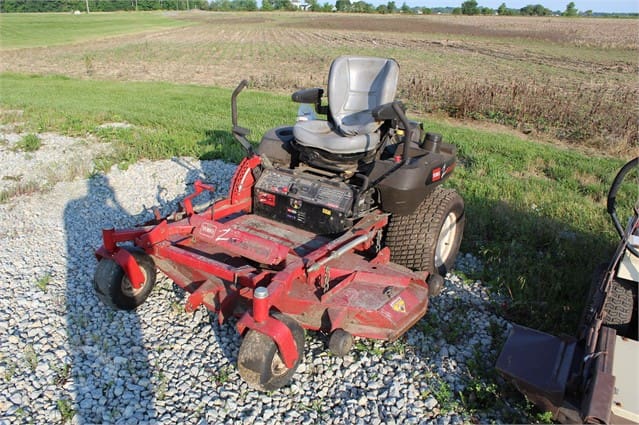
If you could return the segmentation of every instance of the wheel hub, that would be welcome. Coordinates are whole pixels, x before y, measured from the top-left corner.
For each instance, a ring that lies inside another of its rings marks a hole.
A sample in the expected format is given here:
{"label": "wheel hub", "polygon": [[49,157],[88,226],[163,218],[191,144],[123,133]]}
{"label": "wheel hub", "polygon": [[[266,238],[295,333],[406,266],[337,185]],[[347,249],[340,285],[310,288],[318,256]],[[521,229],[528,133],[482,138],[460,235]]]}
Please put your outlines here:
{"label": "wheel hub", "polygon": [[443,224],[438,237],[435,255],[435,265],[438,267],[444,264],[452,252],[457,232],[457,215],[451,211],[447,216]]}

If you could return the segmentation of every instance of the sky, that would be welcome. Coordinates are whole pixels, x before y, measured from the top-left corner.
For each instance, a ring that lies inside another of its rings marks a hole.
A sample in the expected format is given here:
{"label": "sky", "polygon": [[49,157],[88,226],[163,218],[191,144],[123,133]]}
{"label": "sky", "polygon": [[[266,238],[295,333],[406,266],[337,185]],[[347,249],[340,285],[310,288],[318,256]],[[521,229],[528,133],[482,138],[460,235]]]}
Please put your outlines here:
{"label": "sky", "polygon": [[[565,10],[567,4],[571,1],[575,3],[577,9],[581,11],[591,10],[594,12],[606,12],[635,13],[639,13],[639,0],[480,0],[476,0],[480,6],[489,7],[494,9],[498,8],[501,3],[505,3],[508,8],[519,9],[530,4],[540,4],[551,10]],[[395,0],[397,5],[401,5],[404,1],[410,6],[439,7],[459,7],[464,0]],[[376,5],[387,2],[381,0],[369,1]]]}

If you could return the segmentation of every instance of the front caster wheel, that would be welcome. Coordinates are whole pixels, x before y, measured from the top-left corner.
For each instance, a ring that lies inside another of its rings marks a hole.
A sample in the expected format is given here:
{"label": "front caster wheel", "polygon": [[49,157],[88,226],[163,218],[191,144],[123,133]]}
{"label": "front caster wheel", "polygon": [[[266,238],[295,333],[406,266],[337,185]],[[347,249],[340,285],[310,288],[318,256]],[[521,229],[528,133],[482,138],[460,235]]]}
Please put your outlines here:
{"label": "front caster wheel", "polygon": [[329,350],[338,357],[342,357],[346,356],[352,347],[353,343],[353,338],[351,334],[347,332],[342,329],[336,329],[331,335],[329,341]]}
{"label": "front caster wheel", "polygon": [[247,332],[241,344],[238,356],[238,370],[240,375],[252,388],[262,391],[273,391],[288,384],[302,360],[304,351],[304,330],[296,321],[282,314],[275,314],[274,317],[284,323],[291,331],[297,347],[298,358],[292,368],[288,368],[281,357],[276,343],[268,336],[252,329]]}
{"label": "front caster wheel", "polygon": [[134,250],[130,250],[131,253],[138,264],[144,276],[144,281],[141,287],[137,289],[133,287],[121,266],[117,264],[114,260],[107,258],[102,258],[97,265],[93,283],[96,294],[101,301],[106,305],[114,309],[128,310],[132,310],[143,303],[147,298],[155,285],[156,277],[156,270],[155,265],[151,257],[142,251]]}

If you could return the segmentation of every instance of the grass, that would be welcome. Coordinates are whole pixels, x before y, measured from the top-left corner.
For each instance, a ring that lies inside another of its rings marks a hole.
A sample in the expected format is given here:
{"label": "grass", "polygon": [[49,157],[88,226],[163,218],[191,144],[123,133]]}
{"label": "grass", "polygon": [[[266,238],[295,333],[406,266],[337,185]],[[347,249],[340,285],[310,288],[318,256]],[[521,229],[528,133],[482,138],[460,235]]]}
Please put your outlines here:
{"label": "grass", "polygon": [[[54,129],[72,135],[84,135],[88,132],[93,132],[105,140],[115,143],[118,151],[115,161],[134,162],[141,158],[157,159],[180,155],[189,155],[207,159],[220,158],[239,160],[243,151],[233,143],[230,133],[230,90],[189,85],[176,85],[165,83],[140,83],[100,82],[70,79],[62,76],[45,77],[4,74],[0,78],[0,88],[3,94],[1,104],[5,107],[12,105],[28,113],[31,128],[35,131]],[[261,134],[275,122],[289,122],[295,118],[296,106],[279,96],[253,92],[241,95],[239,102],[239,113],[241,124],[254,130],[255,134]],[[101,123],[124,121],[134,126],[126,129],[109,128],[95,129]]]}
{"label": "grass", "polygon": [[96,13],[77,15],[65,13],[21,13],[19,14],[0,14],[0,48],[7,49],[59,45],[97,39],[115,35],[137,33],[150,30],[188,25],[188,21],[180,21],[169,18],[159,13]]}
{"label": "grass", "polygon": [[[460,164],[449,183],[465,198],[467,219],[462,251],[473,253],[483,260],[485,268],[469,278],[481,278],[508,301],[499,309],[507,318],[529,326],[556,332],[574,333],[593,270],[610,255],[617,238],[605,214],[605,199],[609,185],[623,161],[520,139],[510,134],[480,130],[429,119],[424,124],[428,130],[442,133],[445,139],[457,145]],[[22,120],[29,131],[54,130],[73,135],[92,133],[115,144],[116,153],[104,161],[128,164],[143,158],[156,159],[187,155],[205,159],[218,158],[237,161],[243,153],[230,136],[230,90],[190,85],[77,80],[58,76],[39,77],[4,73],[0,77],[3,95],[0,105],[3,109],[24,110]],[[239,96],[239,123],[253,130],[252,140],[257,140],[271,126],[294,122],[296,107],[287,96],[264,93],[249,89]],[[620,196],[619,201],[629,207],[636,192],[630,182],[622,191],[627,197]],[[101,123],[127,121],[133,127],[125,129],[97,129]]]}
{"label": "grass", "polygon": [[26,152],[32,152],[36,151],[41,147],[42,143],[39,137],[35,134],[30,133],[22,137],[20,141],[14,145],[14,149]]}
{"label": "grass", "polygon": [[51,280],[51,276],[50,274],[46,274],[40,278],[36,281],[36,287],[41,290],[41,291],[46,293],[48,289],[48,284],[49,284]]}
{"label": "grass", "polygon": [[56,402],[57,407],[61,415],[62,423],[70,423],[75,415],[77,413],[73,407],[73,402],[67,399],[58,399]]}

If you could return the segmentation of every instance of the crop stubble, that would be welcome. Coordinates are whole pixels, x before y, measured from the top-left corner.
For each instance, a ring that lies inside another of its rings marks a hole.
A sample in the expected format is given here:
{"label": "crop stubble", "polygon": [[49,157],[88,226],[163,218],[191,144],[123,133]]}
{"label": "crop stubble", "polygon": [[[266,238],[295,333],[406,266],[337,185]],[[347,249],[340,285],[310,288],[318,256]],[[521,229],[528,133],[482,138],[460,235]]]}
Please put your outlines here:
{"label": "crop stubble", "polygon": [[197,25],[63,46],[0,51],[0,70],[8,71],[63,74],[78,77],[140,81],[149,80],[204,84],[232,87],[242,78],[249,78],[255,88],[288,92],[300,87],[325,85],[328,65],[333,58],[341,54],[377,55],[395,57],[402,66],[401,95],[412,107],[423,112],[443,112],[453,117],[485,119],[581,144],[599,147],[609,153],[624,153],[639,146],[637,108],[639,101],[637,32],[638,20],[486,17],[419,16],[285,13],[183,13],[174,17],[196,21]]}

